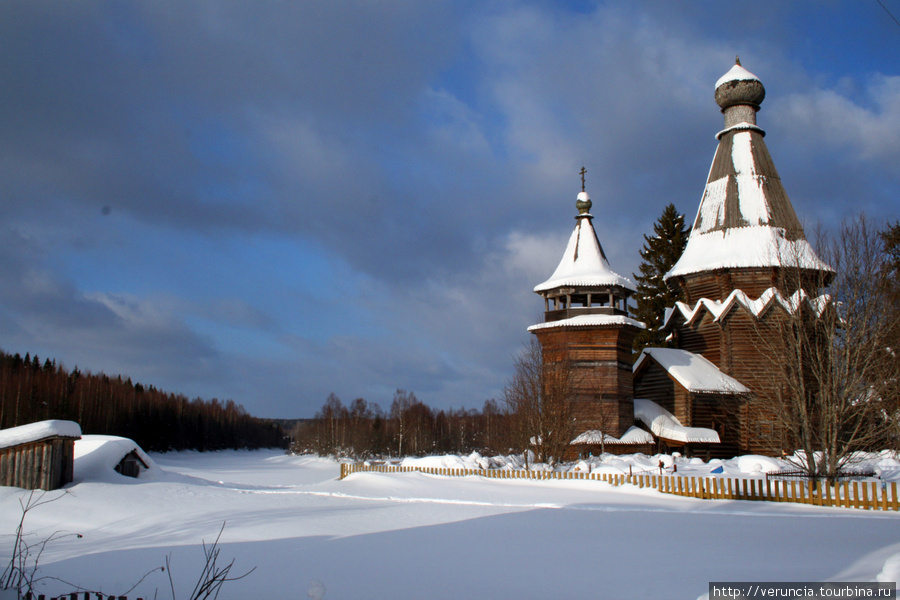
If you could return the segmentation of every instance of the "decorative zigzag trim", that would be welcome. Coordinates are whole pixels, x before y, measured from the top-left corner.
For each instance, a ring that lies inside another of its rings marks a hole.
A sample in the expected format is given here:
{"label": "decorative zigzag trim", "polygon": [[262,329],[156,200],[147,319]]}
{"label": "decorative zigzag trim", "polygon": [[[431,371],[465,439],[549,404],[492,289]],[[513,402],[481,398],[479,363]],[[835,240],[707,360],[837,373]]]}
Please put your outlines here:
{"label": "decorative zigzag trim", "polygon": [[735,307],[741,306],[757,319],[770,308],[776,304],[780,305],[792,315],[804,304],[813,309],[816,315],[820,316],[831,300],[831,296],[826,294],[811,298],[804,290],[799,290],[793,294],[789,298],[785,298],[774,286],[764,292],[758,299],[753,300],[741,290],[735,290],[723,301],[719,301],[702,298],[692,308],[683,302],[677,302],[675,306],[665,309],[663,328],[667,326],[670,320],[676,313],[680,313],[684,318],[686,323],[690,324],[702,315],[703,310],[707,311],[718,321],[725,317]]}

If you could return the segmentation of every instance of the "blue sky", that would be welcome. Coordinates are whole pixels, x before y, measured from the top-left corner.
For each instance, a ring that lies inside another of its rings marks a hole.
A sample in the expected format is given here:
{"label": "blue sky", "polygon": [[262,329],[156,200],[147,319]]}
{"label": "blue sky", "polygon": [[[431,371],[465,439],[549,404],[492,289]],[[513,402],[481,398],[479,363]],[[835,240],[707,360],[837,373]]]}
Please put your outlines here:
{"label": "blue sky", "polygon": [[477,407],[500,394],[530,325],[541,320],[542,300],[530,291],[553,271],[573,225],[580,166],[585,165],[596,227],[614,270],[629,277],[636,271],[643,237],[669,201],[693,220],[722,124],[712,87],[738,56],[768,89],[758,122],[800,219],[828,230],[861,211],[877,221],[896,220],[900,211],[900,33],[898,0],[764,2],[368,2],[272,2],[3,2],[0,10],[0,349],[55,358],[70,368],[128,375],[134,380],[193,397],[234,399],[258,417],[311,417],[332,391],[348,403],[359,396],[388,407],[395,388],[407,389],[434,407]]}

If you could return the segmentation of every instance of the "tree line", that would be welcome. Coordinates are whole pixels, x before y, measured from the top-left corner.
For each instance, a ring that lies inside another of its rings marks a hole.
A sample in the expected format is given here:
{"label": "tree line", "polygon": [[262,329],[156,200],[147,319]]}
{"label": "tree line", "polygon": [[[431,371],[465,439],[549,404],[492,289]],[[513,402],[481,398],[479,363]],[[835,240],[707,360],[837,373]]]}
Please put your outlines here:
{"label": "tree line", "polygon": [[465,409],[435,410],[418,399],[413,392],[397,390],[387,412],[377,403],[358,398],[346,406],[336,394],[331,393],[313,419],[297,423],[292,432],[292,451],[299,453],[309,452],[324,455],[362,459],[374,457],[420,456],[432,454],[467,454],[474,452],[500,454],[510,452],[512,442],[509,425],[510,415],[494,398],[485,401],[482,409]]}
{"label": "tree line", "polygon": [[48,358],[42,362],[38,356],[10,354],[0,350],[0,429],[51,419],[71,420],[79,423],[84,433],[122,436],[133,440],[146,450],[153,451],[275,447],[283,445],[283,432],[277,424],[249,415],[242,406],[231,401],[188,399],[185,395],[169,393],[118,376],[111,377],[103,373],[82,372],[76,367],[70,371]]}

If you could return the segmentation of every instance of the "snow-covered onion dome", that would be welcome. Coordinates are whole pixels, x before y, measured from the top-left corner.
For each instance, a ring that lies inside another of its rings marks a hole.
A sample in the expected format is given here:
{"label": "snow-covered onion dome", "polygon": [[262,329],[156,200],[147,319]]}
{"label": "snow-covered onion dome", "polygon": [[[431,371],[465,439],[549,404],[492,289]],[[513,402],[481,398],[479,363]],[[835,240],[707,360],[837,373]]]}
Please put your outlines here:
{"label": "snow-covered onion dome", "polygon": [[[765,89],[761,81],[753,74],[741,66],[739,58],[736,58],[736,64],[716,82],[715,99],[725,117],[725,130],[716,137],[720,137],[730,129],[736,127],[752,128],[756,126],[756,113],[765,97]],[[764,131],[757,129],[761,135],[765,135]]]}
{"label": "snow-covered onion dome", "polygon": [[576,203],[576,207],[579,212],[579,215],[585,215],[589,214],[592,206],[592,203],[589,196],[586,191],[581,191],[577,196]]}

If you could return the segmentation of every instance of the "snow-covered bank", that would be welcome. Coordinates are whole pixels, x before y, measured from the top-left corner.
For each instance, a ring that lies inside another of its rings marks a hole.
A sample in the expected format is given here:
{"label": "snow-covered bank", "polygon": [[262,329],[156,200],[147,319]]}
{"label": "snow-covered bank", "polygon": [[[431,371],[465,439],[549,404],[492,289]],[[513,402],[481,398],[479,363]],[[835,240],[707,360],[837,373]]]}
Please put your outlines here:
{"label": "snow-covered bank", "polygon": [[[677,453],[649,456],[641,454],[615,455],[607,454],[566,464],[555,465],[553,469],[559,471],[603,472],[613,474],[659,474],[659,462],[663,463],[666,472],[672,472],[674,466],[679,474],[709,477],[763,477],[768,473],[784,470],[793,470],[800,461],[796,460],[792,463],[787,460],[755,455],[745,455],[726,460],[714,459],[706,462],[699,458],[686,458]],[[518,470],[526,467],[522,455],[485,457],[476,452],[466,456],[454,455],[430,456],[419,458],[408,457],[396,462],[403,466],[460,469],[487,469]],[[851,465],[852,469],[870,471],[883,481],[900,481],[900,462],[894,452],[884,451],[879,453],[859,453]],[[531,464],[528,468],[540,470],[550,468],[542,464]]]}
{"label": "snow-covered bank", "polygon": [[[412,473],[388,475],[360,473],[338,481],[338,463],[324,458],[288,456],[272,451],[150,454],[154,468],[136,480],[108,474],[86,478],[81,454],[76,464],[76,481],[59,500],[29,513],[27,527],[38,536],[61,529],[82,533],[83,539],[67,538],[48,548],[42,572],[87,587],[120,594],[170,554],[180,598],[192,587],[202,559],[201,540],[212,541],[223,523],[222,558],[235,559],[234,574],[257,568],[248,578],[226,585],[220,598],[306,597],[315,580],[325,585],[325,599],[370,598],[699,598],[710,580],[873,580],[894,574],[900,561],[900,515],[782,504],[692,500],[625,485],[617,488],[591,481],[489,480],[477,477],[449,478]],[[0,487],[0,532],[14,531],[21,490]],[[168,598],[168,579],[156,572],[128,596]],[[639,464],[658,465],[655,457],[596,458],[596,468]],[[680,459],[678,469],[710,470],[716,466]],[[42,593],[70,591],[71,587],[48,582]],[[456,457],[465,464],[485,457]],[[726,460],[726,470],[742,468]]]}

